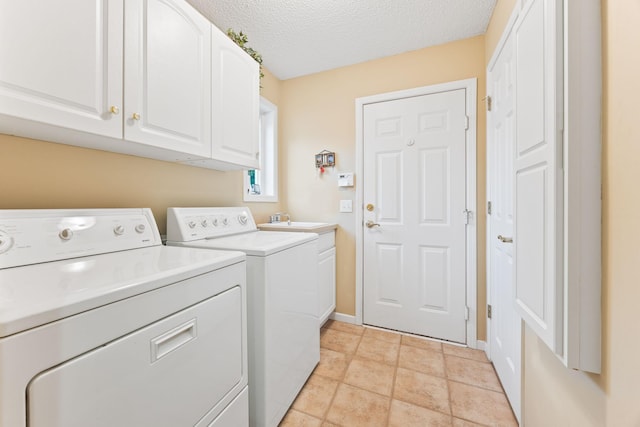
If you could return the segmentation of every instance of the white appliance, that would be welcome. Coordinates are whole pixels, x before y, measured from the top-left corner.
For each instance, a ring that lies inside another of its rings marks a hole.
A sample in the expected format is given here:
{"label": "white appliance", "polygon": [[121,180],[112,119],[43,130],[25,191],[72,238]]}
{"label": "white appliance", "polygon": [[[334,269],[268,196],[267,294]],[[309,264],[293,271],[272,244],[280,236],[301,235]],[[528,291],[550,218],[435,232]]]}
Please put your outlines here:
{"label": "white appliance", "polygon": [[206,208],[169,208],[167,214],[167,244],[200,248],[239,250],[247,254],[247,277],[250,426],[277,426],[319,361],[319,321],[317,313],[317,233],[259,231],[249,209],[238,207]]}
{"label": "white appliance", "polygon": [[99,210],[0,210],[0,427],[200,426],[231,427],[248,425],[248,396],[247,385],[245,257],[242,252],[210,251],[162,246],[155,221],[150,209],[103,209]]}

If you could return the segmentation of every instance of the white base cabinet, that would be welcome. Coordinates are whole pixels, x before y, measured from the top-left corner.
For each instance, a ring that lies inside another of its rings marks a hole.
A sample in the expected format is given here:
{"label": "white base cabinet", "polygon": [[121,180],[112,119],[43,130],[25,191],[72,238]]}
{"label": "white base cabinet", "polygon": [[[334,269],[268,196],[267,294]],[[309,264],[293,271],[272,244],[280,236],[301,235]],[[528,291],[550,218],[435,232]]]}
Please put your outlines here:
{"label": "white base cabinet", "polygon": [[258,166],[259,71],[257,63],[184,0],[57,0],[53,2],[0,0],[0,133],[8,134],[170,161],[204,161],[193,165],[217,169],[254,168]]}
{"label": "white base cabinet", "polygon": [[330,231],[319,235],[318,248],[319,252],[318,257],[318,278],[319,282],[318,286],[319,316],[320,325],[324,324],[329,317],[334,312],[336,305],[336,260],[335,237],[335,230]]}

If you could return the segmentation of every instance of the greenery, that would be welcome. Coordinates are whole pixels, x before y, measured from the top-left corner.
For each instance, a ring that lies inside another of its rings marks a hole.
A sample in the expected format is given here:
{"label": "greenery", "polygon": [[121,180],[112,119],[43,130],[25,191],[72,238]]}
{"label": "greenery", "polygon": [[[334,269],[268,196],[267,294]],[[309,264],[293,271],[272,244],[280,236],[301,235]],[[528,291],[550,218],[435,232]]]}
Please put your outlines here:
{"label": "greenery", "polygon": [[233,29],[229,28],[227,31],[227,35],[240,47],[254,59],[255,61],[259,63],[260,77],[261,80],[264,76],[262,69],[262,64],[263,60],[261,55],[251,47],[247,46],[248,40],[247,35],[242,32],[236,33]]}

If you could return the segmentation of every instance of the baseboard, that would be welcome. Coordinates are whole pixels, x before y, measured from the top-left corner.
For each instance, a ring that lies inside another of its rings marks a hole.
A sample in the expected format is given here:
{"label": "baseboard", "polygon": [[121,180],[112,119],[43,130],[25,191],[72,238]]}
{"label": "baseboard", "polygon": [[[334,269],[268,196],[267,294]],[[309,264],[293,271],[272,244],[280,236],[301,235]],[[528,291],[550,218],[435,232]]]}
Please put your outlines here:
{"label": "baseboard", "polygon": [[484,351],[486,354],[487,345],[485,341],[477,340],[476,343],[476,349]]}
{"label": "baseboard", "polygon": [[333,312],[329,317],[334,320],[352,324],[357,324],[355,316],[352,315],[348,315],[336,312]]}

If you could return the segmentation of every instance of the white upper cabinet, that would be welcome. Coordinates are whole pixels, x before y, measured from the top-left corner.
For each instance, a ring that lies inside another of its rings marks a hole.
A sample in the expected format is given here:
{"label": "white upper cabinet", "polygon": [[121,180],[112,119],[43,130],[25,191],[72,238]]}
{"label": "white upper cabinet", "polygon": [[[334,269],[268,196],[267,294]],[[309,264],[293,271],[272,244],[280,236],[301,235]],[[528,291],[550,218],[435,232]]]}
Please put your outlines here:
{"label": "white upper cabinet", "polygon": [[213,133],[212,156],[217,159],[248,168],[259,168],[259,64],[234,43],[228,36],[213,26],[212,37],[213,43],[212,70],[213,100]]}
{"label": "white upper cabinet", "polygon": [[27,0],[0,0],[0,132],[50,141],[171,161],[181,161],[198,166],[220,169],[258,168],[259,69],[256,62],[184,0],[61,0],[49,1]]}
{"label": "white upper cabinet", "polygon": [[124,139],[191,154],[200,157],[210,157],[211,150],[211,23],[183,0],[126,0],[125,5],[125,27]]}
{"label": "white upper cabinet", "polygon": [[0,0],[0,114],[117,138],[122,137],[123,21],[123,0],[63,0],[51,1],[29,0]]}

